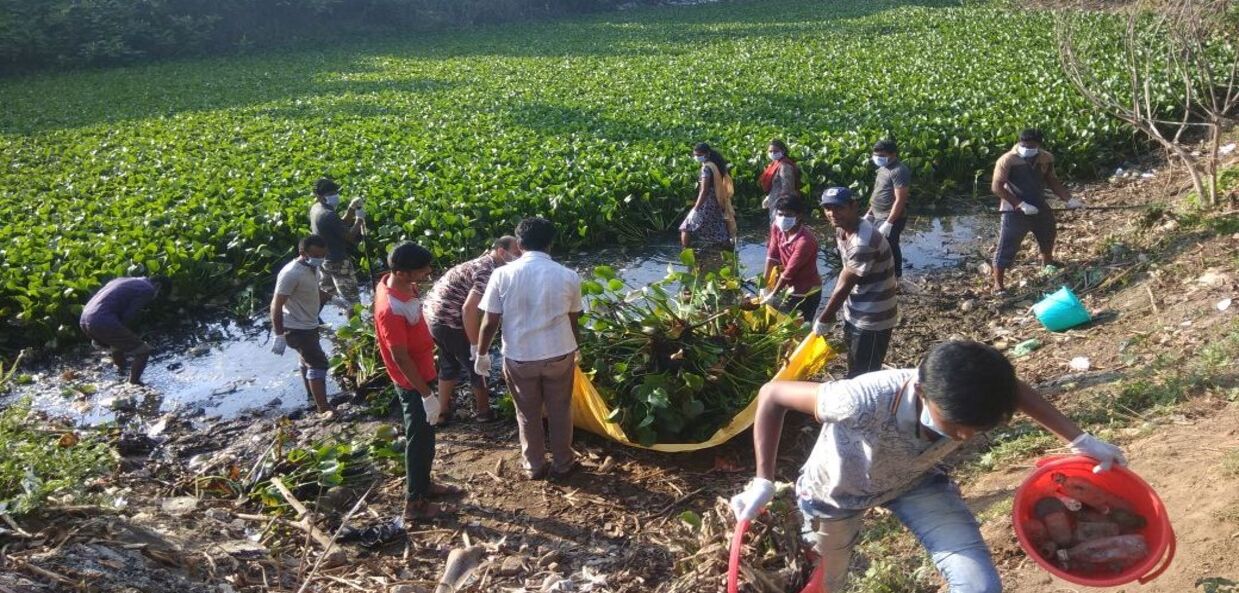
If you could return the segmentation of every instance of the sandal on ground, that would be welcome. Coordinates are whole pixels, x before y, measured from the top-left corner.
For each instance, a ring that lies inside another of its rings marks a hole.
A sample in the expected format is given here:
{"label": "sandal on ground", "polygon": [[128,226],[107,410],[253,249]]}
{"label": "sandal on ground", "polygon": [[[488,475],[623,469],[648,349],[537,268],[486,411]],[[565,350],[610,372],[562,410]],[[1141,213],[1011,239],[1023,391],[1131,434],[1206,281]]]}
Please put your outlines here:
{"label": "sandal on ground", "polygon": [[549,466],[545,465],[536,470],[526,470],[525,475],[528,480],[535,481],[546,480],[549,474]]}
{"label": "sandal on ground", "polygon": [[437,423],[433,425],[434,428],[439,429],[445,428],[450,425],[455,413],[455,406],[453,406],[448,409],[441,412]]}
{"label": "sandal on ground", "polygon": [[573,461],[568,467],[561,470],[552,468],[551,472],[551,477],[555,479],[563,479],[575,473],[581,466],[579,462]]}
{"label": "sandal on ground", "polygon": [[406,502],[403,513],[403,517],[406,524],[428,521],[432,521],[446,516],[455,514],[458,510],[454,505],[450,505],[439,503],[433,503],[421,498],[420,500],[410,500]]}
{"label": "sandal on ground", "polygon": [[439,482],[431,482],[428,492],[429,497],[447,497],[460,496],[466,493],[464,489],[449,483]]}

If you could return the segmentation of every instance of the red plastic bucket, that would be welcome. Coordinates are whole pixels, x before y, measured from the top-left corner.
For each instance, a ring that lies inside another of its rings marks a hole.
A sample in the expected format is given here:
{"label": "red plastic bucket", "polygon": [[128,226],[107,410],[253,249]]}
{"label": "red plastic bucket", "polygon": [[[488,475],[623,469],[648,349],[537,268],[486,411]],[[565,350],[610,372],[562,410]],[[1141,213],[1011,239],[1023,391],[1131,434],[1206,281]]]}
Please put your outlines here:
{"label": "red plastic bucket", "polygon": [[[729,564],[727,576],[727,593],[739,593],[739,578],[740,560],[744,537],[751,525],[751,521],[746,519],[738,522],[733,535],[729,556]],[[808,583],[800,593],[815,593],[823,589],[824,571],[822,564],[818,561]]]}
{"label": "red plastic bucket", "polygon": [[[1041,567],[1063,580],[1090,587],[1113,587],[1136,581],[1144,585],[1160,576],[1171,564],[1175,555],[1175,535],[1162,502],[1153,489],[1137,475],[1123,467],[1115,466],[1110,471],[1094,474],[1091,469],[1098,463],[1091,458],[1080,456],[1053,456],[1038,460],[1036,469],[1025,480],[1015,494],[1012,519],[1018,541],[1023,550]],[[1061,494],[1052,477],[1054,472],[1085,479],[1092,484],[1129,502],[1133,511],[1143,516],[1148,523],[1139,533],[1146,538],[1150,554],[1143,560],[1118,573],[1092,574],[1066,571],[1042,557],[1025,532],[1024,523],[1033,518],[1033,506],[1041,497]]]}

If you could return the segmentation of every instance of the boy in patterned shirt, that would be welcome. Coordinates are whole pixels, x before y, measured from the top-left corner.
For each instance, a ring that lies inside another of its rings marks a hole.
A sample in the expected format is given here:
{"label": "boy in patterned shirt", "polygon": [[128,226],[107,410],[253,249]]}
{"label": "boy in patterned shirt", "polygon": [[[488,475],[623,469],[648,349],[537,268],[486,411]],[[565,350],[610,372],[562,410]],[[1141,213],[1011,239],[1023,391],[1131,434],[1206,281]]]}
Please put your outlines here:
{"label": "boy in patterned shirt", "polygon": [[777,381],[766,384],[759,392],[754,431],[757,476],[730,503],[739,521],[754,518],[774,496],[775,463],[784,420],[788,409],[812,415],[822,424],[821,434],[796,482],[797,503],[806,520],[806,532],[816,544],[827,592],[844,591],[853,546],[857,542],[865,511],[878,505],[888,509],[918,537],[953,593],[998,593],[1003,589],[976,519],[964,502],[957,486],[938,467],[943,458],[973,437],[1008,421],[1017,409],[1066,442],[1075,453],[1097,459],[1096,472],[1107,471],[1114,463],[1127,464],[1120,449],[1087,434],[1039,395],[1030,385],[1018,379],[1010,362],[994,348],[977,342],[952,341],[934,345],[917,368],[873,372],[856,378],[824,383]]}
{"label": "boy in patterned shirt", "polygon": [[470,381],[474,397],[476,418],[480,422],[488,422],[497,419],[490,407],[487,377],[475,372],[473,362],[478,352],[478,341],[482,315],[479,306],[491,274],[496,268],[519,259],[522,253],[515,236],[504,236],[493,242],[491,250],[479,257],[451,268],[434,285],[428,295],[424,308],[434,341],[439,350],[438,389],[440,402],[443,408],[439,426],[445,426],[455,412],[452,398],[455,388],[461,379],[467,377]]}

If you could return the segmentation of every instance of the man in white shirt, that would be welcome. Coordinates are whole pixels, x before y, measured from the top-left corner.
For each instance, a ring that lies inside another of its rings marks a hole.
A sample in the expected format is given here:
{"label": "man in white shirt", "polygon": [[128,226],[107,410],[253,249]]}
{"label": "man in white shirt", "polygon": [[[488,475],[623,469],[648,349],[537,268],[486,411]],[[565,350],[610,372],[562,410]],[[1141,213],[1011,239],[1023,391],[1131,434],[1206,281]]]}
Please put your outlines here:
{"label": "man in white shirt", "polygon": [[[503,371],[515,404],[525,470],[530,479],[545,479],[549,473],[556,477],[566,476],[577,466],[571,446],[572,434],[571,404],[578,337],[578,320],[583,309],[580,277],[575,272],[553,261],[547,253],[557,232],[550,221],[540,217],[522,220],[515,230],[523,255],[515,261],[495,270],[489,280],[479,308],[486,313],[481,324],[475,370],[479,375],[488,376],[491,370],[490,345],[501,324],[503,329],[502,345]],[[544,409],[548,422],[553,465],[548,468],[545,457],[545,438],[541,421]]]}

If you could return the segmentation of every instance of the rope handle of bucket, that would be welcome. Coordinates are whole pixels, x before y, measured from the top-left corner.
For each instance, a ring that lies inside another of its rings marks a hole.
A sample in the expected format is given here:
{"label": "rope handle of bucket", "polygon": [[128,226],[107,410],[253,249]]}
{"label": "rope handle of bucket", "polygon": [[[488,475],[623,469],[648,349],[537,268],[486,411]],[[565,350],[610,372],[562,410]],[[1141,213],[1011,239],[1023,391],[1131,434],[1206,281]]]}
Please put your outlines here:
{"label": "rope handle of bucket", "polygon": [[[741,554],[743,546],[743,540],[751,525],[751,521],[746,519],[738,521],[733,535],[729,555],[729,562],[727,578],[727,593],[739,593],[738,579]],[[809,581],[800,593],[815,593],[824,591],[823,586],[824,572],[820,559],[812,574]]]}

